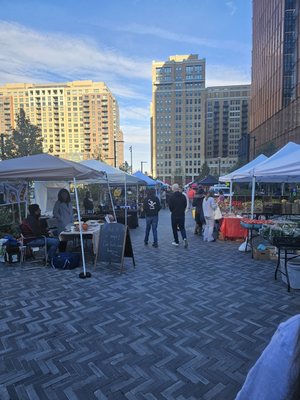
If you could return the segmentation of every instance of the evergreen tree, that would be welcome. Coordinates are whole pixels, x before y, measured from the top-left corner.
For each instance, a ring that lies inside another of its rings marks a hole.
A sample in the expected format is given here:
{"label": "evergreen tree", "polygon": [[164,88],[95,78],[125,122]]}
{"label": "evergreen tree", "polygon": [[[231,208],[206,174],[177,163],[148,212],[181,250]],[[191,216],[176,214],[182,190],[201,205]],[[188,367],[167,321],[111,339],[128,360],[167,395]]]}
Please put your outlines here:
{"label": "evergreen tree", "polygon": [[210,169],[206,161],[202,164],[198,177],[194,179],[196,180],[200,180],[204,178],[209,175],[210,171]]}
{"label": "evergreen tree", "polygon": [[201,170],[199,175],[202,179],[209,175],[210,171],[210,169],[206,161],[202,164]]}
{"label": "evergreen tree", "polygon": [[4,141],[4,145],[3,158],[6,159],[27,156],[35,154],[39,154],[43,152],[42,144],[43,140],[42,134],[40,128],[32,124],[28,118],[26,118],[25,110],[21,109],[19,113],[16,117],[16,128],[12,130],[11,134],[6,137]]}
{"label": "evergreen tree", "polygon": [[130,173],[131,168],[126,160],[119,168],[121,170],[127,173]]}

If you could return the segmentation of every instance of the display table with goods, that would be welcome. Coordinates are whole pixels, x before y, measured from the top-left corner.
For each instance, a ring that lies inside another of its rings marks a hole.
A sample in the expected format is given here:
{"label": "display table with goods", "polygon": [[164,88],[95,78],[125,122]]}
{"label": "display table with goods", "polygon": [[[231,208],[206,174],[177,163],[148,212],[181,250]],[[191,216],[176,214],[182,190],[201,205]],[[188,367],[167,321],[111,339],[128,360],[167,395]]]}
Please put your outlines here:
{"label": "display table with goods", "polygon": [[[127,224],[129,228],[133,228],[134,229],[138,227],[138,211],[133,209],[128,209],[127,212]],[[108,215],[113,215],[113,212],[114,211],[110,210],[106,213],[92,214],[85,214],[81,216],[81,220],[83,221],[92,220],[97,220],[104,221],[105,219],[105,215],[110,214]],[[123,209],[115,209],[116,216],[117,220],[117,222],[124,224],[125,224],[125,210]]]}
{"label": "display table with goods", "polygon": [[253,259],[254,253],[253,239],[258,236],[259,236],[259,231],[263,226],[264,225],[273,225],[274,223],[273,221],[269,220],[261,220],[245,218],[242,218],[240,222],[241,226],[245,229],[247,230],[247,234],[246,245],[245,251],[247,251],[247,247],[249,246],[251,250],[251,255]]}
{"label": "display table with goods", "polygon": [[[82,233],[84,241],[91,240],[92,242],[93,255],[96,256],[98,249],[100,231],[100,227],[104,224],[94,220],[89,220],[85,222],[81,222],[82,228]],[[79,222],[74,222],[74,224],[69,224],[64,231],[60,232],[59,239],[62,241],[66,241],[73,240],[73,248],[75,248],[79,240],[80,235],[79,226]]]}
{"label": "display table with goods", "polygon": [[234,215],[225,215],[222,220],[220,228],[220,232],[221,234],[220,238],[224,240],[229,239],[239,239],[246,238],[247,236],[247,230],[243,227],[242,227],[240,223],[242,218]]}
{"label": "display table with goods", "polygon": [[[289,292],[291,287],[296,289],[300,289],[300,268],[298,267],[296,273],[294,272],[295,268],[293,268],[296,259],[300,257],[299,251],[300,249],[300,223],[295,221],[274,221],[274,225],[263,225],[260,231],[260,235],[267,240],[278,249],[278,254],[277,263],[275,271],[275,280],[277,279],[278,271],[280,272],[282,279],[287,285]],[[290,280],[291,271],[293,274],[293,281]]]}
{"label": "display table with goods", "polygon": [[[262,200],[255,200],[254,204],[254,208],[253,217],[257,219],[261,217],[265,217],[267,219],[275,215],[280,216],[287,216],[300,215],[300,200],[296,199],[292,202],[285,199],[280,200],[266,202],[262,202]],[[243,215],[251,215],[251,202],[243,202],[239,212]]]}

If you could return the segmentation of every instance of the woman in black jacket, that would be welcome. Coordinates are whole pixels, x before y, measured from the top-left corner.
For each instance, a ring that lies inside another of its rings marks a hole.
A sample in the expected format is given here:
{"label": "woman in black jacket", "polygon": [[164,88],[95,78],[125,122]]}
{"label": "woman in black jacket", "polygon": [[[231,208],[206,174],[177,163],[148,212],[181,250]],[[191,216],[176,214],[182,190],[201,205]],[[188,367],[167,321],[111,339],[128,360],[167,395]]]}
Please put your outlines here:
{"label": "woman in black jacket", "polygon": [[192,206],[195,207],[195,224],[196,222],[194,234],[195,233],[196,234],[202,235],[203,226],[205,223],[205,219],[204,217],[202,205],[205,194],[203,188],[199,188],[193,200],[193,202]]}

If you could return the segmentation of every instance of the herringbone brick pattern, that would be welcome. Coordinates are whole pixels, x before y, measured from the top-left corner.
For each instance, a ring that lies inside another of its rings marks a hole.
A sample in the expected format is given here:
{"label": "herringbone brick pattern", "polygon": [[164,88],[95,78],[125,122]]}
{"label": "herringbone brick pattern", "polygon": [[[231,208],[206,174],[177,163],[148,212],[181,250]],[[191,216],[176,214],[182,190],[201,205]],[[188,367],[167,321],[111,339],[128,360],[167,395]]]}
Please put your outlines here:
{"label": "herringbone brick pattern", "polygon": [[1,306],[0,313],[0,399],[42,400],[137,399],[182,399],[227,400],[234,399],[249,369],[270,339],[278,324],[299,311],[300,299],[299,291],[288,292],[282,282],[273,280],[274,262],[251,260],[250,255],[238,252],[238,243],[230,242],[203,243],[200,237],[193,235],[193,221],[189,215],[187,219],[189,248],[173,248],[169,212],[162,210],[159,223],[159,247],[143,246],[144,220],[140,220],[140,227],[130,231],[137,265],[134,271],[128,258],[125,262],[125,274],[119,275],[118,268],[99,264],[96,269],[91,268],[92,278],[84,280],[78,278],[78,270],[62,271],[45,268],[28,268],[29,265],[0,266]]}

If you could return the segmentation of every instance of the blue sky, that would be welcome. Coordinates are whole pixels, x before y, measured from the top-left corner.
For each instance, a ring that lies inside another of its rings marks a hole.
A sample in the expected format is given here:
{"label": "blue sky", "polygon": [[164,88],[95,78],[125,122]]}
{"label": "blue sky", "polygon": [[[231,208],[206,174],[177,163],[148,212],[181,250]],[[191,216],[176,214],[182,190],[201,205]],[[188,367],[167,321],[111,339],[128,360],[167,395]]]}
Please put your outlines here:
{"label": "blue sky", "polygon": [[206,58],[207,86],[250,83],[251,63],[251,0],[72,0],[0,0],[0,85],[10,82],[62,82],[71,80],[86,79],[105,82],[116,97],[120,106],[121,127],[124,133],[125,143],[125,159],[130,163],[129,146],[133,145],[133,163],[135,169],[140,168],[140,161],[147,161],[143,170],[150,170],[150,140],[149,113],[151,97],[151,65],[153,60],[164,61],[171,55],[180,54],[199,54],[199,58]]}

